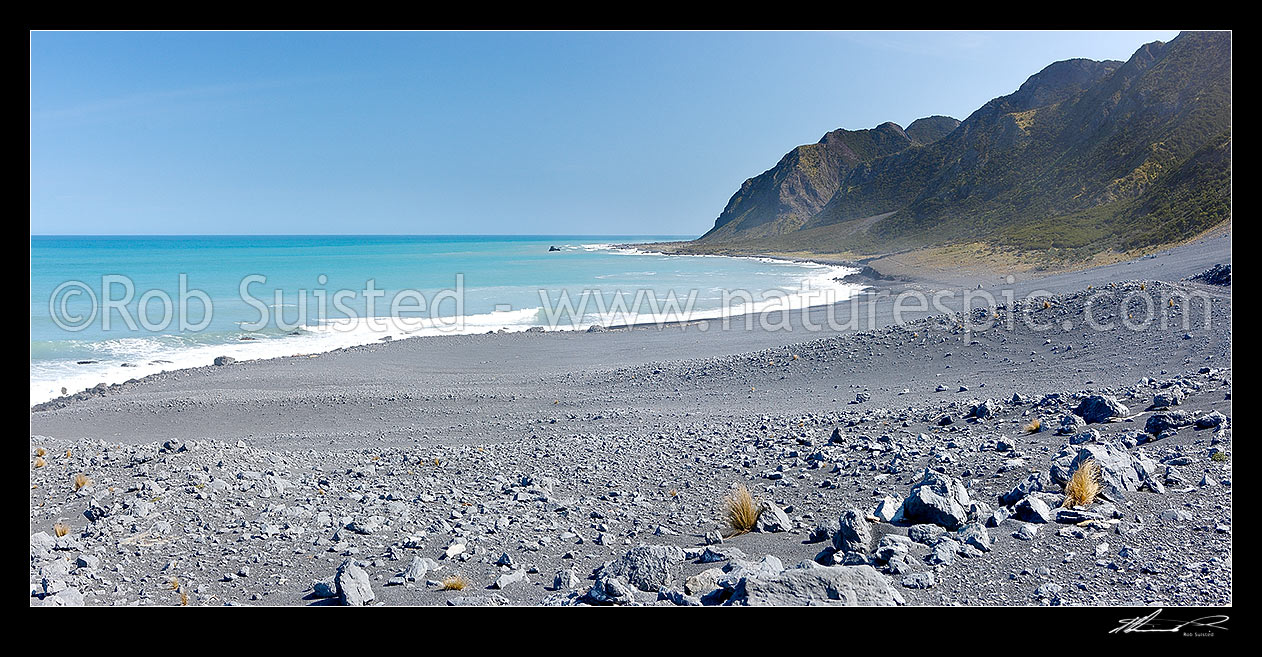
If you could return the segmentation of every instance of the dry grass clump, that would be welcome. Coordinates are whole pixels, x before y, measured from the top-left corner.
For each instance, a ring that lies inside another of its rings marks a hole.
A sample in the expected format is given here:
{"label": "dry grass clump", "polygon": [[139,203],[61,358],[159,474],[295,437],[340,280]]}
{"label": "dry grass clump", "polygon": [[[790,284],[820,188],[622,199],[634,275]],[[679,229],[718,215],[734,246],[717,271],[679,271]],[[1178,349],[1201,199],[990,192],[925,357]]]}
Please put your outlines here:
{"label": "dry grass clump", "polygon": [[45,467],[46,463],[44,459],[40,456],[36,456],[34,463],[34,468],[40,468]]}
{"label": "dry grass clump", "polygon": [[732,536],[749,532],[754,528],[760,513],[760,506],[753,498],[749,491],[744,485],[740,485],[736,490],[728,494],[724,499],[724,505],[723,509],[724,517],[730,527]]}
{"label": "dry grass clump", "polygon": [[76,491],[91,485],[91,479],[82,473],[77,473],[73,479],[73,484]]}
{"label": "dry grass clump", "polygon": [[1063,507],[1088,506],[1094,501],[1101,489],[1099,481],[1099,466],[1094,459],[1084,459],[1074,472],[1065,488],[1066,497],[1062,505]]}
{"label": "dry grass clump", "polygon": [[1024,427],[1024,432],[1027,434],[1031,434],[1039,432],[1041,428],[1041,419],[1036,418],[1031,422]]}
{"label": "dry grass clump", "polygon": [[56,522],[53,527],[54,534],[58,537],[63,537],[67,535],[70,531],[70,526],[60,522]]}
{"label": "dry grass clump", "polygon": [[42,447],[38,447],[35,451],[36,456],[42,457],[47,455],[47,450]]}
{"label": "dry grass clump", "polygon": [[470,586],[470,581],[461,575],[453,575],[442,580],[440,586],[442,590],[460,591]]}

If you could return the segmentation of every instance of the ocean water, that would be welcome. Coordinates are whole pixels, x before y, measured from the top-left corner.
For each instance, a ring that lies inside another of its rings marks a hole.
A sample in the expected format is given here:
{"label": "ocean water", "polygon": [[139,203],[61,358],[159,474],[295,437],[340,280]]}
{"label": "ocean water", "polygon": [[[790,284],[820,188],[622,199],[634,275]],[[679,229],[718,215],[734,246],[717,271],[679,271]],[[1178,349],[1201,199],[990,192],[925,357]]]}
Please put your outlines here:
{"label": "ocean water", "polygon": [[347,346],[421,335],[522,331],[542,325],[547,330],[581,330],[590,326],[708,318],[772,308],[793,308],[846,299],[861,288],[835,280],[853,270],[816,264],[715,256],[668,256],[612,245],[685,239],[679,236],[323,236],[87,237],[33,236],[31,240],[31,402],[36,403],[104,383],[116,383],[166,370],[208,365],[219,355],[242,360],[324,352]]}

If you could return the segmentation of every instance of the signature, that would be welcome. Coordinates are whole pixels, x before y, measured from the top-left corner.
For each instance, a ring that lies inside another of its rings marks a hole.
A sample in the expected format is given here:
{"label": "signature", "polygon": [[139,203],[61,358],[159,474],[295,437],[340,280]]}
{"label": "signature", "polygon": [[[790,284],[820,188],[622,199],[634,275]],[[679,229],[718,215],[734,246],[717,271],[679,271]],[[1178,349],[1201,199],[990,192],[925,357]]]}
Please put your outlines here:
{"label": "signature", "polygon": [[1219,629],[1229,629],[1220,624],[1230,619],[1225,615],[1211,615],[1188,621],[1178,621],[1157,619],[1164,609],[1159,609],[1148,615],[1134,618],[1122,619],[1122,624],[1118,627],[1110,630],[1110,634],[1118,633],[1147,632],[1164,632],[1177,633],[1188,627]]}

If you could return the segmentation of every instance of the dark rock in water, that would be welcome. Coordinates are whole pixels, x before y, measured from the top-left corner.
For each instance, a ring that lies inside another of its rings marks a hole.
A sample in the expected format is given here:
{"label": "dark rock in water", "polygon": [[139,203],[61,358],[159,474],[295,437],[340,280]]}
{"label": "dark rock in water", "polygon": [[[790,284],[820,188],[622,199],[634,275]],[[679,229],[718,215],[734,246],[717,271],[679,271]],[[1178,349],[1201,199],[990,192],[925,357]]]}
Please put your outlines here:
{"label": "dark rock in water", "polygon": [[215,358],[213,362],[214,366],[223,366],[230,365],[236,362],[235,358],[227,356],[221,356]]}
{"label": "dark rock in water", "polygon": [[523,331],[526,333],[540,333],[545,331],[545,328],[541,326],[533,326]]}
{"label": "dark rock in water", "polygon": [[883,274],[869,265],[864,265],[859,272],[846,275],[835,280],[842,282],[861,282],[866,280],[883,281],[892,281],[897,279],[893,276]]}
{"label": "dark rock in water", "polygon": [[82,365],[92,364],[96,364],[100,361],[92,360],[80,360],[82,361],[77,361],[77,364]]}
{"label": "dark rock in water", "polygon": [[1116,417],[1124,417],[1129,415],[1129,409],[1120,403],[1113,396],[1097,395],[1092,395],[1083,399],[1073,411],[1075,415],[1082,417],[1086,423],[1099,423],[1106,422]]}
{"label": "dark rock in water", "polygon": [[549,247],[548,251],[551,252],[557,252],[561,251],[561,249],[554,245]]}
{"label": "dark rock in water", "polygon": [[609,329],[601,325],[597,324],[592,324],[585,332],[592,333],[600,333],[605,332]]}
{"label": "dark rock in water", "polygon": [[1227,286],[1231,284],[1231,264],[1219,264],[1206,271],[1193,277],[1192,280],[1213,285]]}
{"label": "dark rock in water", "polygon": [[258,339],[252,336],[242,336],[238,339],[241,341],[255,341]]}

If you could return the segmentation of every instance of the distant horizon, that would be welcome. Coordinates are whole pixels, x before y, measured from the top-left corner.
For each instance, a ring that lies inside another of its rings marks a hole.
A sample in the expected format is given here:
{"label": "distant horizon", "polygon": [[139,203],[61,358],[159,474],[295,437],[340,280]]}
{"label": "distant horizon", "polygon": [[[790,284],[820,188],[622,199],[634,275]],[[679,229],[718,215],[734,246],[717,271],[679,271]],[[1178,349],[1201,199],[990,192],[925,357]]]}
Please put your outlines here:
{"label": "distant horizon", "polygon": [[703,235],[742,183],[772,167],[787,152],[838,128],[867,129],[891,121],[905,127],[919,117],[948,116],[962,120],[989,100],[1014,92],[1026,79],[1054,62],[1069,59],[1126,60],[1143,44],[1174,39],[1178,31],[1145,31],[325,32],[31,32],[30,37],[30,232],[42,235]]}

